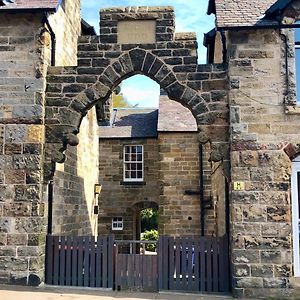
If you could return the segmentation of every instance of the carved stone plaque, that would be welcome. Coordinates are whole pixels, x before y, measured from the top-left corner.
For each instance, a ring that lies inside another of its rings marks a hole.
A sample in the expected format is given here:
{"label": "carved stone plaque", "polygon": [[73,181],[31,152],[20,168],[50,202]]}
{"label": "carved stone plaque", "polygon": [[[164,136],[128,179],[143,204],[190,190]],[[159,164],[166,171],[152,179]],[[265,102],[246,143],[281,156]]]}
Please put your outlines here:
{"label": "carved stone plaque", "polygon": [[136,20],[132,21],[118,21],[118,44],[135,44],[152,43],[156,43],[156,21],[152,20]]}

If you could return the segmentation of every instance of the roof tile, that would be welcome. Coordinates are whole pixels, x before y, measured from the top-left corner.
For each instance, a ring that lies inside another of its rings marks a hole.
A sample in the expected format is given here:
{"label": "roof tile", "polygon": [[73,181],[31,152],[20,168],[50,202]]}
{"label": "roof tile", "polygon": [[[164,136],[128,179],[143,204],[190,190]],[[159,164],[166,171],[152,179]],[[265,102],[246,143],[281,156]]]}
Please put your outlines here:
{"label": "roof tile", "polygon": [[0,6],[0,10],[8,10],[23,9],[21,10],[28,9],[36,9],[55,10],[58,5],[60,1],[58,0],[15,0],[14,3],[8,4],[4,6]]}
{"label": "roof tile", "polygon": [[273,25],[277,23],[273,20],[261,19],[265,14],[266,10],[272,6],[277,0],[215,0],[216,8],[216,25],[220,28],[225,27],[248,26],[253,26],[257,25],[262,26]]}

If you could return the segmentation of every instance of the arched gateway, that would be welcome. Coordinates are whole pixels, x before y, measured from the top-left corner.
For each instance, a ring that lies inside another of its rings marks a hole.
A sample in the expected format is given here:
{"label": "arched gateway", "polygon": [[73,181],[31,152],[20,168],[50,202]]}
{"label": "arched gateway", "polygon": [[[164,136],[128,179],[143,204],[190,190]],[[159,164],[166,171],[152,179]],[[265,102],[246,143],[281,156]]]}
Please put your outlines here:
{"label": "arched gateway", "polygon": [[101,10],[100,36],[84,36],[79,38],[78,47],[78,67],[51,67],[48,73],[47,81],[48,85],[46,99],[46,152],[45,179],[50,179],[53,172],[53,162],[64,162],[64,152],[67,144],[74,145],[78,143],[76,136],[82,119],[90,108],[97,104],[103,105],[117,85],[123,80],[136,74],[143,74],[156,81],[167,94],[169,98],[179,102],[190,109],[197,121],[200,132],[200,142],[205,143],[210,140],[214,144],[212,160],[227,160],[228,127],[227,122],[228,111],[227,94],[227,73],[224,65],[197,65],[197,41],[194,33],[175,33],[175,27],[174,12],[172,7],[131,7]]}

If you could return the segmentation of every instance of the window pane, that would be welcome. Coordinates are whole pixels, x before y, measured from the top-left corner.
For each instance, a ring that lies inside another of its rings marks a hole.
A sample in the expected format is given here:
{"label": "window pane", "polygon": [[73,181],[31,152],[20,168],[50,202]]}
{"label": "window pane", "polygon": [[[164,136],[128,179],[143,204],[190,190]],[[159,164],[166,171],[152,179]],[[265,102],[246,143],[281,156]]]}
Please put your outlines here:
{"label": "window pane", "polygon": [[130,166],[133,167],[130,169],[135,170],[137,169],[137,164],[134,163]]}
{"label": "window pane", "polygon": [[136,154],[132,154],[131,159],[131,161],[136,161],[137,157],[137,155]]}
{"label": "window pane", "polygon": [[125,153],[130,153],[130,147],[129,146],[125,146]]}
{"label": "window pane", "polygon": [[131,171],[131,178],[136,178],[136,172],[135,171]]}
{"label": "window pane", "polygon": [[297,47],[295,51],[296,55],[295,59],[296,69],[296,88],[297,102],[300,102],[300,47],[298,50]]}
{"label": "window pane", "polygon": [[143,178],[142,171],[138,171],[137,174],[137,178]]}
{"label": "window pane", "polygon": [[142,154],[138,154],[137,157],[137,161],[142,161]]}
{"label": "window pane", "polygon": [[142,153],[142,146],[137,146],[137,153]]}
{"label": "window pane", "polygon": [[137,170],[142,171],[143,170],[143,166],[142,163],[138,163],[137,166]]}
{"label": "window pane", "polygon": [[132,153],[136,153],[136,151],[137,147],[136,146],[132,146]]}

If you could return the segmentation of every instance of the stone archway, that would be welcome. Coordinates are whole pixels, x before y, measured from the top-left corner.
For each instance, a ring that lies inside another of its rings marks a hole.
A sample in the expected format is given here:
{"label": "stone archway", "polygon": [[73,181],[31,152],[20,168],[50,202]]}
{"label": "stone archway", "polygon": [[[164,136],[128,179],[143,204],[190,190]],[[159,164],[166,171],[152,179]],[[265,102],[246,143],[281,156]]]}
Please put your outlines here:
{"label": "stone archway", "polygon": [[[79,142],[75,135],[79,132],[80,122],[89,109],[97,103],[104,103],[118,84],[123,80],[136,74],[142,74],[156,81],[165,91],[171,99],[179,102],[191,110],[198,123],[200,135],[199,139],[201,143],[213,142],[213,160],[219,160],[228,161],[227,145],[228,141],[228,125],[227,80],[226,65],[197,65],[197,43],[195,34],[191,33],[174,34],[174,10],[169,7],[139,8],[131,9],[125,8],[121,11],[117,9],[101,10],[101,35],[94,37],[80,37],[78,45],[78,67],[53,67],[49,69],[47,80],[46,113],[45,180],[51,178],[54,170],[54,162],[64,162],[64,154],[67,144],[75,145]],[[147,41],[142,43],[137,39],[136,44],[118,44],[118,23],[137,19],[142,22],[150,20],[156,20],[155,42],[150,43]],[[163,26],[168,29],[170,33],[160,33]]]}
{"label": "stone archway", "polygon": [[133,226],[134,226],[133,230],[133,234],[136,240],[140,240],[140,231],[141,223],[140,214],[142,210],[150,208],[156,210],[157,212],[159,208],[159,204],[156,202],[152,201],[148,201],[144,200],[146,201],[141,201],[133,204],[131,208],[132,209],[133,217]]}

